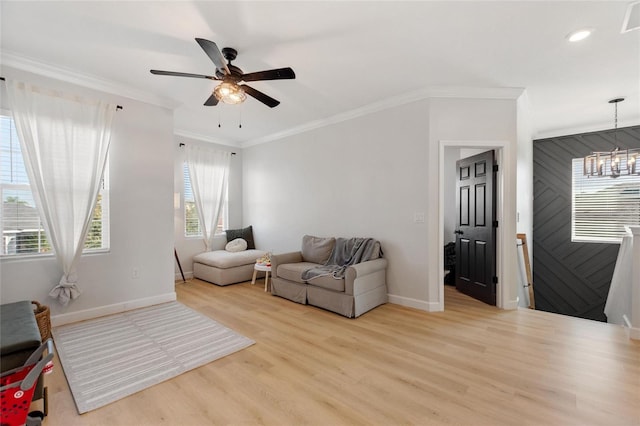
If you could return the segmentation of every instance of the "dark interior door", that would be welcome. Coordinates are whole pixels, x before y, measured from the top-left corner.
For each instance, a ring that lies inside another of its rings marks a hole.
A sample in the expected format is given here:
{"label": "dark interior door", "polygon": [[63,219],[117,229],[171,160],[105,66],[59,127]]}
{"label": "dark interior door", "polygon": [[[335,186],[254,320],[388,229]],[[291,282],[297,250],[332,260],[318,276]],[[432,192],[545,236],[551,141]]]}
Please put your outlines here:
{"label": "dark interior door", "polygon": [[456,286],[459,291],[492,305],[496,304],[495,252],[495,190],[494,151],[490,151],[460,160],[456,164],[457,169],[456,200],[457,213],[456,230]]}

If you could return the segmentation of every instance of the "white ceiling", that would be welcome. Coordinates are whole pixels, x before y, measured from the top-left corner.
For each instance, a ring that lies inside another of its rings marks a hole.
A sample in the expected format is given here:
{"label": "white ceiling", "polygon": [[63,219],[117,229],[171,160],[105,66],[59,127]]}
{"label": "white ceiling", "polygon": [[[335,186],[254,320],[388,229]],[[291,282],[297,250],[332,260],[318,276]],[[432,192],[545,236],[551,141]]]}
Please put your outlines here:
{"label": "white ceiling", "polygon": [[[175,106],[175,132],[239,146],[244,146],[378,105],[393,104],[435,91],[477,88],[526,88],[535,135],[548,136],[569,131],[613,127],[613,108],[606,101],[622,95],[628,99],[618,107],[621,124],[640,124],[640,31],[620,33],[628,2],[615,0],[583,2],[533,1],[419,1],[407,2],[351,1],[284,1],[230,2],[90,1],[4,1],[0,2],[2,63],[26,69],[25,63],[50,74],[65,70],[125,87],[133,97],[144,99],[165,99]],[[297,79],[251,83],[253,87],[281,101],[273,110],[250,98],[241,106],[202,106],[217,82],[207,80],[151,75],[150,68],[201,74],[214,74],[214,66],[194,40],[195,36],[215,41],[220,48],[230,45],[240,52],[234,64],[247,72],[290,66],[296,71]],[[570,31],[585,27],[595,29],[591,37],[580,43],[570,43],[564,38]]]}

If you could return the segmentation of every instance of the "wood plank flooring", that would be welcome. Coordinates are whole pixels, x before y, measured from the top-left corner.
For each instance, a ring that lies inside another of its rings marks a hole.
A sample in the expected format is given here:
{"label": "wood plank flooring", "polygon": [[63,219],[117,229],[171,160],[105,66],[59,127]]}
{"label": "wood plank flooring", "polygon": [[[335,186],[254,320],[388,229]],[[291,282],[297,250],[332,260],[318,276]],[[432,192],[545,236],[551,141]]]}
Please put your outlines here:
{"label": "wood plank flooring", "polygon": [[353,320],[313,307],[300,305],[265,293],[261,285],[243,284],[221,287],[195,280],[176,286],[179,301],[256,341],[254,346],[94,411],[78,416],[59,362],[48,381],[51,408],[44,425],[216,425],[220,424],[321,425],[640,425],[640,342],[628,340],[622,327],[530,310],[502,311],[473,300],[446,286],[445,313],[428,313],[391,304],[383,305]]}

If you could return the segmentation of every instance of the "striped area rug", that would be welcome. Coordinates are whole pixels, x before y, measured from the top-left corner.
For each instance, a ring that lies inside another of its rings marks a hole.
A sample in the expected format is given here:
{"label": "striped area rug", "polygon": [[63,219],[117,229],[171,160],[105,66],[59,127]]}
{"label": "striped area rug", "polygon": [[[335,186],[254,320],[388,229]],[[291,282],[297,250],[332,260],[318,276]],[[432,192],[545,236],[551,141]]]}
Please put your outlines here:
{"label": "striped area rug", "polygon": [[52,332],[61,364],[80,414],[93,410],[195,368],[250,346],[255,342],[221,325],[209,318],[177,302],[173,302],[53,328]]}

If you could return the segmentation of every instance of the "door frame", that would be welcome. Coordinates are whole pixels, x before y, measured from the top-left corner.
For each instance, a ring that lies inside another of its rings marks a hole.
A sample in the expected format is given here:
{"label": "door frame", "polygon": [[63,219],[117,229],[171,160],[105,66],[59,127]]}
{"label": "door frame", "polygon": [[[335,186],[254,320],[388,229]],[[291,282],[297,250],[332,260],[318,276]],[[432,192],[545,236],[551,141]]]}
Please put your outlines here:
{"label": "door frame", "polygon": [[[495,160],[499,167],[496,177],[496,214],[495,218],[499,223],[496,233],[496,274],[499,280],[496,290],[496,307],[503,309],[517,309],[517,288],[515,255],[516,233],[515,224],[516,170],[514,154],[511,141],[457,140],[440,140],[438,150],[439,154],[438,173],[438,198],[439,202],[438,223],[438,274],[438,290],[440,310],[444,310],[444,258],[443,248],[444,244],[444,156],[446,148],[463,148],[495,150]],[[508,212],[507,205],[511,205],[514,212]],[[513,228],[513,235],[509,238],[509,229]],[[504,249],[513,245],[512,251]],[[512,213],[513,218],[506,216]]]}

